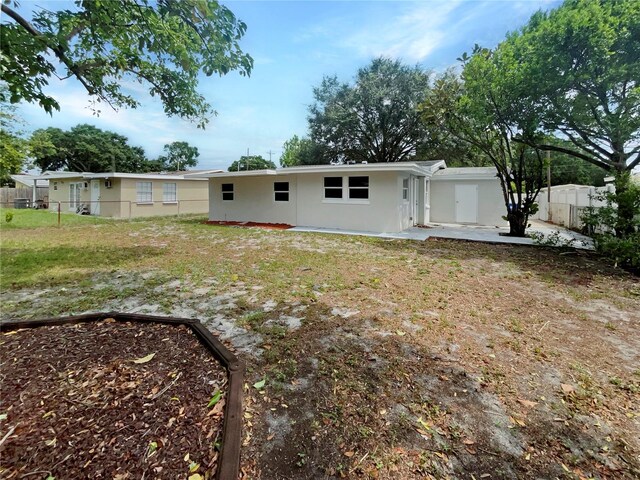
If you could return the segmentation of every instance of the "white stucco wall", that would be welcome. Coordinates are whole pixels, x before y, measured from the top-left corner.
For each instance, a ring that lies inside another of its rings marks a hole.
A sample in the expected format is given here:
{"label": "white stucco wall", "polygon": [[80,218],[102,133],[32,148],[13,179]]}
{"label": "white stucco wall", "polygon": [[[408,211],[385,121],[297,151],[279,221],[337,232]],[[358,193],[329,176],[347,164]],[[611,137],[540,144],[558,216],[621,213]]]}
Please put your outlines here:
{"label": "white stucco wall", "polygon": [[[296,226],[296,176],[262,176],[219,178],[210,178],[209,201],[210,205],[209,212],[209,219],[213,221],[238,221],[243,222],[250,221],[264,223],[283,223]],[[286,182],[289,181],[289,202],[276,202],[274,196],[274,182]],[[234,201],[222,201],[221,184],[234,184]]]}
{"label": "white stucco wall", "polygon": [[431,190],[430,195],[430,223],[456,223],[455,185],[478,185],[477,224],[482,225],[489,225],[502,226],[506,224],[502,217],[506,212],[498,178],[470,180],[443,178],[438,178],[434,176],[430,183]]}
{"label": "white stucco wall", "polygon": [[[361,172],[354,176],[369,176],[369,198],[365,200],[333,199],[324,199],[324,176],[344,176],[345,185],[349,175],[317,173],[242,177],[214,178],[210,179],[210,221],[251,221],[269,223],[284,223],[296,226],[344,229],[377,232],[398,232],[409,226],[408,211],[408,203],[402,201],[402,176],[396,172]],[[273,183],[288,180],[290,187],[290,202],[275,202],[273,191]],[[234,183],[234,201],[222,201],[222,183]]]}

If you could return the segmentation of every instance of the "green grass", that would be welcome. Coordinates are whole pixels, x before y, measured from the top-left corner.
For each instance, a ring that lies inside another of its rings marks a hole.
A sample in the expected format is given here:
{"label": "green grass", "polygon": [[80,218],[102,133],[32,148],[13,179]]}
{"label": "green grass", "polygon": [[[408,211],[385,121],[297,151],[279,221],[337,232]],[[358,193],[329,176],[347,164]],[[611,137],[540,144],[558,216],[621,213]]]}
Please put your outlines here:
{"label": "green grass", "polygon": [[[54,227],[58,225],[58,213],[45,210],[0,208],[0,229],[38,228],[47,227]],[[82,225],[114,222],[116,220],[92,216],[85,216],[67,212],[60,215],[60,222],[61,226]],[[8,216],[12,216],[11,220],[7,222]]]}

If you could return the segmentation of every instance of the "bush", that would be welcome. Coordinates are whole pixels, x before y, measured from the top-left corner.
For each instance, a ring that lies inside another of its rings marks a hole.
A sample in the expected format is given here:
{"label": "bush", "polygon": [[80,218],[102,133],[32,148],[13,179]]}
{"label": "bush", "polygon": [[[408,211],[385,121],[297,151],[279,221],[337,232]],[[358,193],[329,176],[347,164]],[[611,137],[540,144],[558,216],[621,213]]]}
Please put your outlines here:
{"label": "bush", "polygon": [[[587,232],[594,240],[596,250],[612,260],[618,266],[631,269],[640,273],[640,186],[630,181],[628,171],[616,177],[616,186],[624,186],[622,194],[609,191],[592,196],[594,199],[605,202],[604,207],[591,207],[587,208],[582,218]],[[628,215],[620,215],[619,203],[623,206]]]}
{"label": "bush", "polygon": [[7,212],[5,216],[5,219],[6,223],[10,223],[13,219],[14,214],[11,212]]}

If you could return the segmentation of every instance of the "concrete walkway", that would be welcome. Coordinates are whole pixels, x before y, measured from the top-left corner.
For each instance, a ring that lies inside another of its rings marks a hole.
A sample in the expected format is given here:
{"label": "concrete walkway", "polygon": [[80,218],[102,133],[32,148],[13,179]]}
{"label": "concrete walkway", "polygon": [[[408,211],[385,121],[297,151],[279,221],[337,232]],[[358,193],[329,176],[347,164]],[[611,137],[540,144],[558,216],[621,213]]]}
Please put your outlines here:
{"label": "concrete walkway", "polygon": [[[493,227],[451,224],[430,224],[425,227],[413,227],[398,233],[377,233],[361,231],[304,227],[295,227],[289,230],[295,232],[309,232],[367,236],[380,238],[418,240],[423,241],[429,238],[443,238],[495,243],[533,245],[537,243],[531,238],[522,238],[499,235],[509,231],[508,227]],[[536,232],[542,234],[546,239],[550,236],[557,236],[560,243],[565,245],[570,242],[572,247],[593,250],[593,243],[590,238],[562,227],[546,223],[539,220],[530,220],[531,226],[526,232],[531,233]]]}

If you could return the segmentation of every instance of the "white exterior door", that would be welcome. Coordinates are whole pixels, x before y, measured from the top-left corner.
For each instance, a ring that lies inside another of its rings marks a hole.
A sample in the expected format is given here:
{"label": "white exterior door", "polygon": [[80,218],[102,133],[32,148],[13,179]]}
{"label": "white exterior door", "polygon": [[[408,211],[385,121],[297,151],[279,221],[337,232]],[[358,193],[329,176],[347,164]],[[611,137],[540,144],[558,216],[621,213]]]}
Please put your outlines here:
{"label": "white exterior door", "polygon": [[457,223],[464,223],[473,224],[477,223],[478,215],[478,185],[458,184],[460,185],[455,185],[455,217]]}
{"label": "white exterior door", "polygon": [[91,182],[91,196],[90,211],[91,215],[100,215],[100,188],[101,180],[93,179]]}

